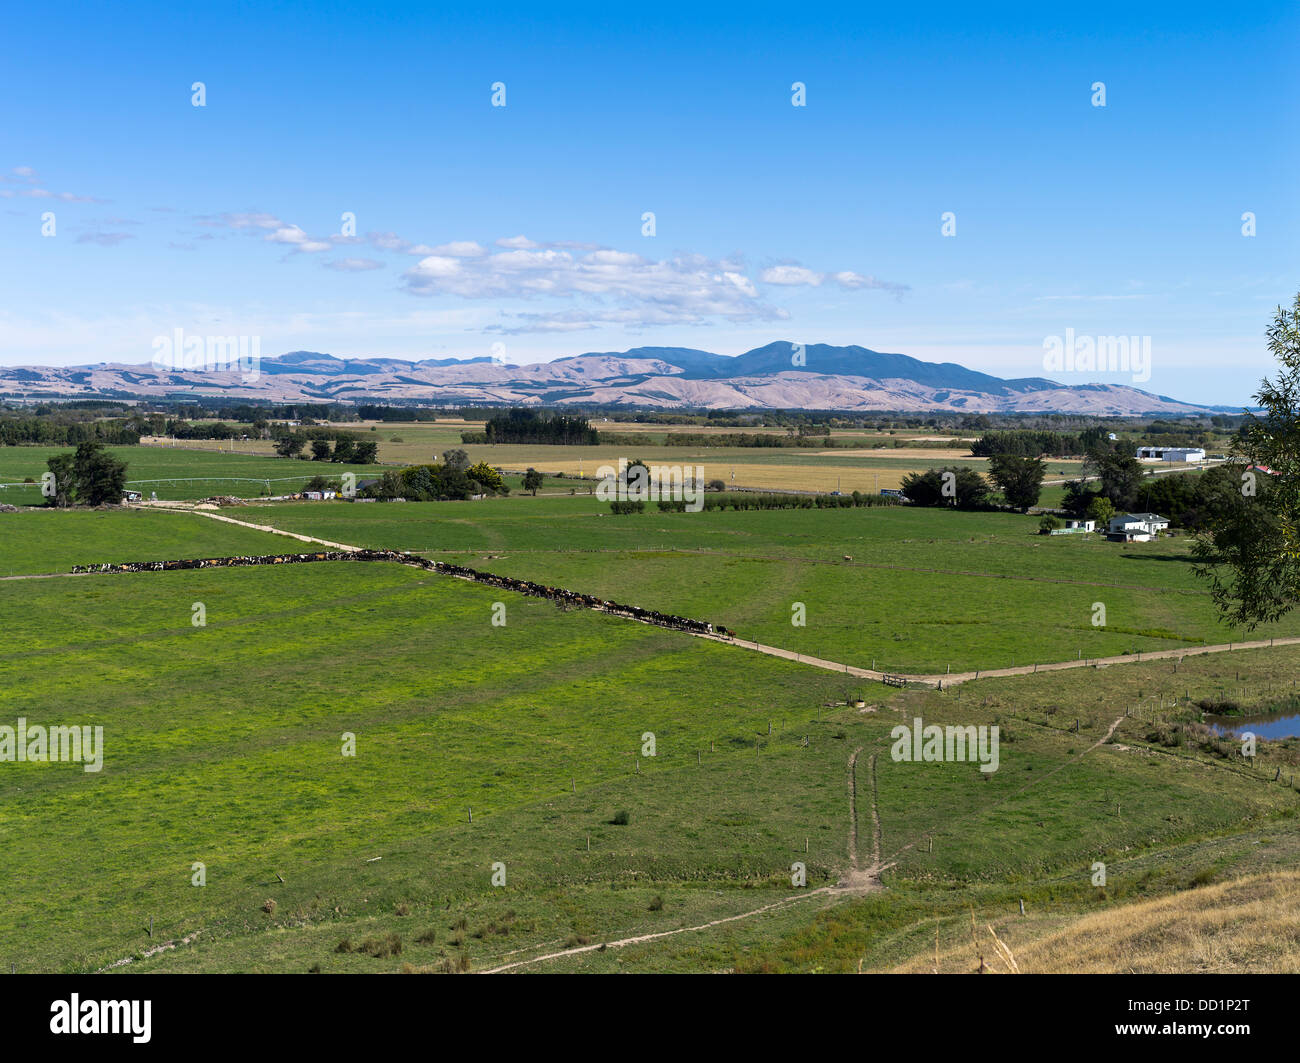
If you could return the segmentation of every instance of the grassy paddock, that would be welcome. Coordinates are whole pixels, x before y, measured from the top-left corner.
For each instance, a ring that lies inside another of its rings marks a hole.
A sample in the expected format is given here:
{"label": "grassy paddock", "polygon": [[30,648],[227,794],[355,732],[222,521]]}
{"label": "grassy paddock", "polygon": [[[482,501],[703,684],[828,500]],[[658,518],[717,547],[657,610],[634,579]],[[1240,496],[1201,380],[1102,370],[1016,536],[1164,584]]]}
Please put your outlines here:
{"label": "grassy paddock", "polygon": [[[1300,618],[1293,617],[1250,634],[1219,623],[1204,584],[1195,577],[1185,537],[1125,546],[1090,536],[1039,536],[1036,518],[1006,513],[967,513],[894,507],[840,510],[714,511],[615,516],[593,498],[497,499],[471,505],[452,503],[257,507],[247,519],[367,547],[411,550],[517,577],[555,584],[642,606],[715,620],[748,638],[858,666],[921,673],[995,668],[1300,634]],[[797,627],[795,603],[803,603],[805,624]]]}
{"label": "grassy paddock", "polygon": [[57,510],[41,508],[0,515],[0,576],[65,573],[77,564],[272,553],[308,549],[304,543],[293,547],[286,537],[239,527],[188,513],[135,510]]}
{"label": "grassy paddock", "polygon": [[[971,908],[1002,913],[1020,896],[1063,919],[1170,892],[1193,880],[1294,857],[1297,792],[1268,769],[1292,764],[1294,743],[1267,744],[1259,768],[1191,746],[1170,746],[1148,737],[1157,723],[1188,718],[1183,700],[1233,677],[1242,695],[1272,696],[1300,654],[1285,649],[1156,664],[976,683],[956,691],[894,691],[625,621],[508,596],[505,627],[491,624],[496,591],[397,566],[325,564],[296,567],[137,574],[0,585],[0,624],[10,637],[0,659],[7,719],[105,726],[105,769],[92,775],[71,764],[4,764],[0,773],[0,886],[11,916],[0,927],[0,959],[24,970],[91,970],[198,932],[192,942],[120,970],[369,971],[479,969],[548,951],[709,922],[795,897],[789,865],[806,862],[811,889],[835,882],[848,866],[848,756],[858,754],[859,854],[872,849],[872,803],[878,811],[886,891],[857,899],[820,894],[748,919],[639,945],[560,958],[542,970],[846,970],[907,961],[937,928],[951,940]],[[891,728],[920,715],[926,722],[1001,725],[1001,768],[990,778],[971,764],[905,764],[890,759]],[[1114,868],[1106,893],[1088,883],[1094,859]],[[870,699],[863,713],[841,704],[860,690]],[[356,735],[357,757],[341,756],[343,734]],[[207,626],[191,625],[193,602],[205,604]],[[206,886],[191,885],[194,861],[206,865]],[[506,865],[506,885],[490,884],[495,863]],[[655,734],[656,757],[644,756],[644,733]],[[1120,717],[1114,741],[1090,750]]]}

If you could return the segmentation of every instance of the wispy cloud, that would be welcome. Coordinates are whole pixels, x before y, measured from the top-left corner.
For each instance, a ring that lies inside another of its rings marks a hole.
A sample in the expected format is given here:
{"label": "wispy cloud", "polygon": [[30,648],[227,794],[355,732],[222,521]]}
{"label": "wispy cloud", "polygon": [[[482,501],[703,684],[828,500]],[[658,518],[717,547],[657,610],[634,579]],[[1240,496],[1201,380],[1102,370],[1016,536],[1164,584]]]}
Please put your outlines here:
{"label": "wispy cloud", "polygon": [[[376,251],[419,259],[401,274],[402,288],[413,296],[502,301],[563,300],[568,306],[525,312],[503,312],[503,321],[491,328],[498,332],[571,332],[608,326],[643,327],[785,320],[789,312],[771,303],[759,285],[781,288],[831,286],[843,291],[882,290],[901,296],[909,287],[850,271],[819,272],[793,262],[771,266],[753,278],[739,254],[720,259],[683,252],[661,259],[579,241],[538,241],[521,233],[484,243],[474,240],[453,240],[435,244],[415,242],[393,231],[369,231],[362,237],[316,236],[270,212],[249,211],[204,218],[199,224],[259,235],[263,241],[289,247],[293,253],[319,254],[345,244],[365,243]],[[381,269],[384,263],[374,258],[357,256],[321,263],[335,271],[359,273]]]}
{"label": "wispy cloud", "polygon": [[910,290],[910,286],[881,280],[873,276],[865,276],[852,271],[818,272],[796,264],[787,264],[765,268],[759,275],[760,282],[771,285],[786,287],[819,287],[825,284],[833,284],[844,290],[884,290],[900,296]]}
{"label": "wispy cloud", "polygon": [[83,233],[77,237],[75,243],[92,243],[106,247],[116,246],[127,240],[134,238],[132,234],[117,232],[102,232],[96,231]]}
{"label": "wispy cloud", "polygon": [[384,268],[384,264],[376,260],[367,258],[346,258],[324,262],[325,268],[343,272],[364,272]]}
{"label": "wispy cloud", "polygon": [[[55,192],[46,187],[44,182],[31,166],[18,166],[5,173],[0,175],[0,198],[23,198],[46,199],[62,202],[103,204],[109,201],[95,197],[67,192]],[[3,187],[15,184],[22,187]]]}
{"label": "wispy cloud", "polygon": [[662,261],[606,248],[581,253],[528,242],[533,248],[506,250],[471,258],[443,254],[426,256],[402,276],[407,290],[421,296],[451,295],[467,299],[532,299],[542,297],[577,299],[594,305],[557,311],[513,315],[517,324],[497,331],[573,331],[605,324],[646,325],[705,322],[716,317],[736,321],[779,320],[783,312],[765,302],[739,259],[718,260],[683,253]]}

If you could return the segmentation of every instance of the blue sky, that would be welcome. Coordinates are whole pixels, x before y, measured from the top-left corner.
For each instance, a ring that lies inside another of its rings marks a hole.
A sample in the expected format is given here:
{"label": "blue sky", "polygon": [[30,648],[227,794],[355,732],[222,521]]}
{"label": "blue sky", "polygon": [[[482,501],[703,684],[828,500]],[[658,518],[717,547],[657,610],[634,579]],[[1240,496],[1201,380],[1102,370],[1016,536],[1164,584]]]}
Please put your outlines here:
{"label": "blue sky", "polygon": [[[1262,338],[1274,308],[1300,290],[1298,6],[1289,4],[1148,7],[1088,3],[1053,12],[1034,7],[663,6],[623,13],[605,5],[186,5],[141,4],[11,9],[0,81],[0,364],[148,363],[154,337],[184,331],[260,336],[263,355],[298,349],[417,358],[498,355],[515,364],[641,345],[682,345],[734,355],[776,339],[862,345],[1005,375],[1133,383],[1132,373],[1045,372],[1044,340],[1061,335],[1151,337],[1150,391],[1217,405],[1244,403],[1271,366]],[[806,85],[806,107],[791,106],[793,83]],[[205,83],[206,106],[192,106],[192,83]],[[491,106],[495,82],[505,83],[505,107]],[[1096,81],[1105,82],[1106,107],[1092,106]],[[1243,213],[1254,212],[1257,235],[1243,236]],[[955,214],[955,236],[941,235],[943,213]],[[356,236],[343,235],[343,213],[356,215]],[[655,236],[642,235],[644,212],[655,213]],[[42,236],[44,213],[54,213],[54,236]]]}

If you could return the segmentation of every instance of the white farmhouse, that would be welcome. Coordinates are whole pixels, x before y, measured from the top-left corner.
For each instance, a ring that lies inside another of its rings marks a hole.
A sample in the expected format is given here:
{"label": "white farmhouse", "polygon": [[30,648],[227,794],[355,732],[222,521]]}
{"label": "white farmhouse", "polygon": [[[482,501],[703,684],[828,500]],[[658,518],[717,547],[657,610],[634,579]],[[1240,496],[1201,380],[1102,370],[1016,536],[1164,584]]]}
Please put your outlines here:
{"label": "white farmhouse", "polygon": [[1129,542],[1149,542],[1160,532],[1168,529],[1170,523],[1167,519],[1153,513],[1128,513],[1115,516],[1109,521],[1108,537],[1117,540]]}

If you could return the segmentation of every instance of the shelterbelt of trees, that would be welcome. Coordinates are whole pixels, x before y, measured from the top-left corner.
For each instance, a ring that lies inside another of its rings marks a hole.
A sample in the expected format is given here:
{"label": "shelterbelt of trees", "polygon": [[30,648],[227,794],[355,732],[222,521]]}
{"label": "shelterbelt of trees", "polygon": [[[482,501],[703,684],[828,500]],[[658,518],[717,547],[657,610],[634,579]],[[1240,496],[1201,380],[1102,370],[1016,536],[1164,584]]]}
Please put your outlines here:
{"label": "shelterbelt of trees", "polygon": [[114,445],[135,445],[139,443],[142,428],[138,422],[124,418],[97,420],[90,417],[81,418],[69,413],[44,416],[0,415],[0,446],[34,445],[43,446],[77,445],[86,441]]}
{"label": "shelterbelt of trees", "polygon": [[584,417],[545,413],[529,409],[512,409],[489,418],[481,432],[462,432],[462,444],[495,444],[598,445],[601,441],[599,434]]}
{"label": "shelterbelt of trees", "polygon": [[[702,510],[707,511],[717,510],[752,511],[763,510],[863,508],[899,505],[903,501],[896,496],[872,495],[855,491],[850,494],[796,494],[753,492],[707,492],[702,495]],[[638,499],[613,500],[609,504],[612,514],[621,515],[645,512],[646,501]],[[655,503],[661,512],[686,512],[689,507],[685,500],[661,500]]]}
{"label": "shelterbelt of trees", "polygon": [[[1007,429],[986,432],[971,444],[971,453],[978,457],[1005,455],[1064,458],[1085,455],[1109,440],[1111,430],[1103,426],[1095,425],[1077,432],[1065,432],[1050,430]],[[1133,441],[1152,446],[1207,446],[1213,444],[1214,438],[1202,422],[1188,424],[1159,420],[1143,424],[1126,426],[1122,429]],[[1215,429],[1225,430],[1229,418],[1216,416],[1210,422]]]}

